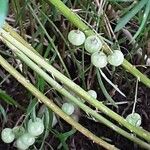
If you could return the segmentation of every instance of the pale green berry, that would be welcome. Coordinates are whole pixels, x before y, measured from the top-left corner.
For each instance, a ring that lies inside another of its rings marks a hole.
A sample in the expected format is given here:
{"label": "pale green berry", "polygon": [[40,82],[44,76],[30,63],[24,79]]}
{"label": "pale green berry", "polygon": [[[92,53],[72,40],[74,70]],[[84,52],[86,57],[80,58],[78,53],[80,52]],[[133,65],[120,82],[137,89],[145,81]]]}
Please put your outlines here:
{"label": "pale green berry", "polygon": [[28,123],[28,133],[32,135],[33,136],[38,136],[43,133],[44,129],[44,125],[42,120],[40,118],[36,118],[35,121],[33,121],[30,119]]}
{"label": "pale green berry", "polygon": [[102,47],[102,43],[98,37],[94,35],[93,35],[91,36],[90,36],[86,39],[84,44],[85,50],[89,52],[90,53],[94,53],[99,51]]}
{"label": "pale green berry", "polygon": [[141,124],[141,120],[142,120],[140,115],[137,113],[132,113],[134,114],[129,114],[126,118],[127,121],[134,126],[139,127]]}
{"label": "pale green berry", "polygon": [[111,65],[116,66],[118,66],[122,64],[124,60],[124,56],[123,53],[119,50],[114,50],[113,53],[108,56],[108,61]]}
{"label": "pale green berry", "polygon": [[89,95],[96,99],[97,97],[97,93],[93,90],[89,90],[88,93]]}
{"label": "pale green berry", "polygon": [[92,54],[91,58],[91,62],[94,66],[98,68],[102,68],[106,66],[107,64],[107,55],[106,57],[105,53],[101,52],[96,52]]}
{"label": "pale green berry", "polygon": [[75,109],[73,104],[69,103],[65,103],[62,105],[62,109],[66,114],[70,115],[73,114],[73,113]]}
{"label": "pale green berry", "polygon": [[57,123],[58,122],[56,116],[54,112],[53,115],[52,127],[54,127]]}
{"label": "pale green berry", "polygon": [[28,145],[24,144],[20,138],[18,138],[16,142],[16,145],[17,149],[22,150],[26,150],[30,147]]}
{"label": "pale green berry", "polygon": [[73,30],[69,32],[68,37],[69,42],[73,45],[78,46],[82,45],[84,43],[85,39],[85,35],[82,31],[78,30]]}
{"label": "pale green berry", "polygon": [[35,141],[35,137],[34,137],[30,134],[28,133],[24,133],[20,138],[21,142],[26,145],[29,146],[33,145]]}
{"label": "pale green berry", "polygon": [[4,141],[2,142],[9,143],[13,142],[15,138],[15,134],[14,134],[12,129],[10,128],[6,128],[2,130],[1,135],[1,139]]}
{"label": "pale green berry", "polygon": [[15,138],[18,138],[25,133],[25,131],[24,127],[20,126],[16,126],[12,129],[14,134],[15,134]]}

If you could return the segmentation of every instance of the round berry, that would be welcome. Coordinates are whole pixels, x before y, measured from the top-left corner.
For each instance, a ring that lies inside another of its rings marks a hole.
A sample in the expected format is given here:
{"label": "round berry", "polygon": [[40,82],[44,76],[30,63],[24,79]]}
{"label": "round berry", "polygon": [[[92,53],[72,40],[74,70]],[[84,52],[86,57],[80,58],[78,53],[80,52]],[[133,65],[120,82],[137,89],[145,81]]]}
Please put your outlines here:
{"label": "round berry", "polygon": [[141,116],[137,113],[132,113],[134,114],[129,114],[126,118],[127,121],[134,126],[139,127],[141,124]]}
{"label": "round berry", "polygon": [[53,115],[52,127],[54,127],[57,123],[58,122],[56,116],[54,112]]}
{"label": "round berry", "polygon": [[25,145],[29,146],[33,145],[35,141],[35,137],[34,137],[28,133],[23,134],[20,138],[21,142]]}
{"label": "round berry", "polygon": [[118,66],[122,64],[124,60],[124,56],[123,53],[119,50],[114,50],[113,53],[108,56],[108,61],[111,65],[116,66]]}
{"label": "round berry", "polygon": [[107,55],[106,57],[105,53],[101,52],[96,52],[92,54],[91,59],[92,64],[98,68],[102,68],[106,66],[107,64]]}
{"label": "round berry", "polygon": [[68,37],[69,42],[73,45],[78,46],[82,45],[84,43],[85,39],[85,35],[82,31],[78,30],[73,30],[69,32]]}
{"label": "round berry", "polygon": [[15,138],[18,138],[25,133],[25,131],[24,127],[20,126],[16,126],[12,129],[14,134],[15,134]]}
{"label": "round berry", "polygon": [[13,142],[15,138],[15,134],[14,134],[12,129],[10,128],[6,128],[2,130],[1,135],[1,139],[4,141],[2,142],[9,143]]}
{"label": "round berry", "polygon": [[32,135],[33,136],[38,136],[43,133],[44,129],[44,125],[42,120],[40,118],[36,118],[35,121],[33,121],[30,119],[28,123],[28,133]]}
{"label": "round berry", "polygon": [[94,53],[99,51],[102,47],[102,43],[98,37],[94,35],[91,36],[89,36],[85,41],[85,45],[84,43],[85,50],[89,52],[90,53]]}
{"label": "round berry", "polygon": [[73,114],[73,113],[75,109],[73,104],[69,103],[65,103],[62,105],[62,109],[66,114],[70,115]]}
{"label": "round berry", "polygon": [[97,93],[93,90],[89,90],[88,93],[89,95],[96,99],[97,97]]}
{"label": "round berry", "polygon": [[16,142],[16,147],[20,150],[26,150],[30,147],[28,145],[24,144],[20,138],[18,138]]}

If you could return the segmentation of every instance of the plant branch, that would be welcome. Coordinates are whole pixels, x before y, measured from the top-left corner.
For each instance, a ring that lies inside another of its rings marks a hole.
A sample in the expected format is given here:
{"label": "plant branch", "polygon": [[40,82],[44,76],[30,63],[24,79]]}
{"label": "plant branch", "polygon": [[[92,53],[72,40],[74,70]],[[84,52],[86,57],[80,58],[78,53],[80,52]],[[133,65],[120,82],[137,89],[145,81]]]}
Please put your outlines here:
{"label": "plant branch", "polygon": [[113,130],[127,138],[132,141],[138,144],[142,147],[146,147],[145,148],[148,146],[147,143],[144,142],[134,136],[132,136],[127,132],[117,126],[106,119],[95,111],[91,109],[91,108],[87,106],[83,103],[77,98],[72,95],[64,88],[46,73],[38,66],[24,54],[18,49],[14,46],[8,42],[4,41],[6,42],[5,44],[9,46],[16,55],[35,71],[44,79],[55,89],[69,100],[71,101],[80,107],[82,110],[91,115],[102,123],[104,124]]}
{"label": "plant branch", "polygon": [[111,145],[99,138],[93,134],[88,130],[74,120],[69,116],[62,111],[53,101],[49,99],[44,95],[28,81],[14,68],[0,55],[0,65],[4,68],[13,76],[26,88],[38,99],[46,105],[62,118],[76,129],[82,133],[96,143],[109,150],[118,150],[117,148],[112,145]]}

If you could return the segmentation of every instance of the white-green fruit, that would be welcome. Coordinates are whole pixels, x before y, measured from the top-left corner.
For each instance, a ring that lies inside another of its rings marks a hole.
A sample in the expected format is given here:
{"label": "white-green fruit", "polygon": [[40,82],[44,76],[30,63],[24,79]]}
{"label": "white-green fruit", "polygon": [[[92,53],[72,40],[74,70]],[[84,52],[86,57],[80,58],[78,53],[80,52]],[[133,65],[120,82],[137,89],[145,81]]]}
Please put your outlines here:
{"label": "white-green fruit", "polygon": [[85,39],[86,38],[84,33],[82,31],[78,30],[73,30],[69,32],[68,37],[69,42],[73,45],[78,46],[82,45],[84,43]]}
{"label": "white-green fruit", "polygon": [[98,68],[102,68],[106,66],[107,66],[107,55],[106,57],[105,53],[101,52],[96,52],[92,54],[91,58],[91,62],[94,66]]}
{"label": "white-green fruit", "polygon": [[96,99],[97,97],[97,93],[93,90],[89,90],[88,93],[90,95],[94,98]]}
{"label": "white-green fruit", "polygon": [[15,138],[18,138],[25,133],[25,131],[24,127],[20,126],[16,126],[12,129],[14,134],[15,134]]}
{"label": "white-green fruit", "polygon": [[85,50],[89,52],[90,53],[94,53],[99,51],[102,47],[102,43],[98,37],[94,35],[91,36],[89,36],[85,41],[85,45],[84,43]]}
{"label": "white-green fruit", "polygon": [[56,116],[54,112],[53,115],[52,127],[54,127],[57,123],[58,122]]}
{"label": "white-green fruit", "polygon": [[22,150],[26,150],[30,147],[28,145],[24,144],[20,138],[18,138],[16,142],[16,145],[17,149]]}
{"label": "white-green fruit", "polygon": [[44,126],[43,122],[40,118],[36,118],[35,121],[33,121],[30,119],[28,123],[28,133],[32,135],[33,136],[38,136],[42,134],[44,130]]}
{"label": "white-green fruit", "polygon": [[4,141],[2,142],[9,143],[13,142],[15,138],[15,134],[14,134],[12,129],[10,128],[6,128],[2,130],[1,135],[1,139]]}
{"label": "white-green fruit", "polygon": [[142,120],[140,115],[137,113],[132,113],[134,114],[129,114],[126,118],[127,121],[134,126],[139,127],[141,124],[141,120]]}
{"label": "white-green fruit", "polygon": [[71,115],[72,115],[75,109],[73,104],[69,103],[65,103],[62,105],[62,109],[66,114]]}
{"label": "white-green fruit", "polygon": [[108,56],[108,61],[111,65],[116,66],[118,66],[122,64],[124,60],[124,56],[123,53],[119,50],[114,50],[113,53]]}
{"label": "white-green fruit", "polygon": [[24,133],[20,138],[21,142],[26,145],[29,146],[33,145],[35,141],[35,137],[34,137],[30,134],[28,133]]}

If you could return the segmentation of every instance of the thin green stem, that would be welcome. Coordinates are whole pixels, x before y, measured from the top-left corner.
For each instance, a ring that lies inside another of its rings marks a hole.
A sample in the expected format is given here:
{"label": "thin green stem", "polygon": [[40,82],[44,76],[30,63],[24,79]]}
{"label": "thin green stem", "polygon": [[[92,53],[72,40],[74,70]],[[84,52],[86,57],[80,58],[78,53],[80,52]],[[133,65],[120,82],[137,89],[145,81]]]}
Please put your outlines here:
{"label": "thin green stem", "polygon": [[61,57],[61,56],[53,41],[51,37],[50,36],[41,22],[38,17],[35,13],[32,7],[30,7],[32,6],[28,4],[29,9],[31,10],[32,14],[35,18],[41,27],[42,29],[45,33],[53,48],[56,52],[64,68],[66,72],[68,77],[71,78],[67,68],[62,58]]}
{"label": "thin green stem", "polygon": [[96,69],[97,76],[100,87],[103,93],[107,99],[111,104],[117,108],[118,108],[118,107],[115,102],[111,97],[107,91],[102,81],[101,75],[99,71],[99,69]]}
{"label": "thin green stem", "polygon": [[4,68],[13,76],[26,88],[36,97],[51,109],[57,114],[71,125],[76,129],[82,133],[96,143],[100,145],[109,150],[109,149],[113,150],[117,150],[117,148],[112,145],[111,145],[99,138],[93,134],[88,130],[74,120],[69,116],[62,111],[53,101],[49,99],[44,95],[28,81],[16,70],[0,55],[0,65]]}
{"label": "thin green stem", "polygon": [[148,131],[144,131],[146,130],[134,126],[130,124],[123,118],[119,115],[111,110],[103,104],[97,100],[92,97],[85,91],[79,86],[65,76],[57,70],[42,58],[41,56],[37,55],[32,51],[25,46],[10,35],[11,31],[7,32],[6,31],[2,29],[0,35],[1,35],[0,37],[4,42],[7,41],[9,42],[25,54],[31,59],[35,62],[40,66],[49,72],[65,85],[67,86],[73,91],[81,97],[92,105],[100,110],[104,113],[118,122],[122,125],[129,129],[130,131],[135,133],[146,140],[150,142],[150,134]]}
{"label": "thin green stem", "polygon": [[135,92],[134,105],[133,104],[132,114],[135,113],[135,109],[137,101],[138,88],[138,80],[137,78],[136,85]]}

